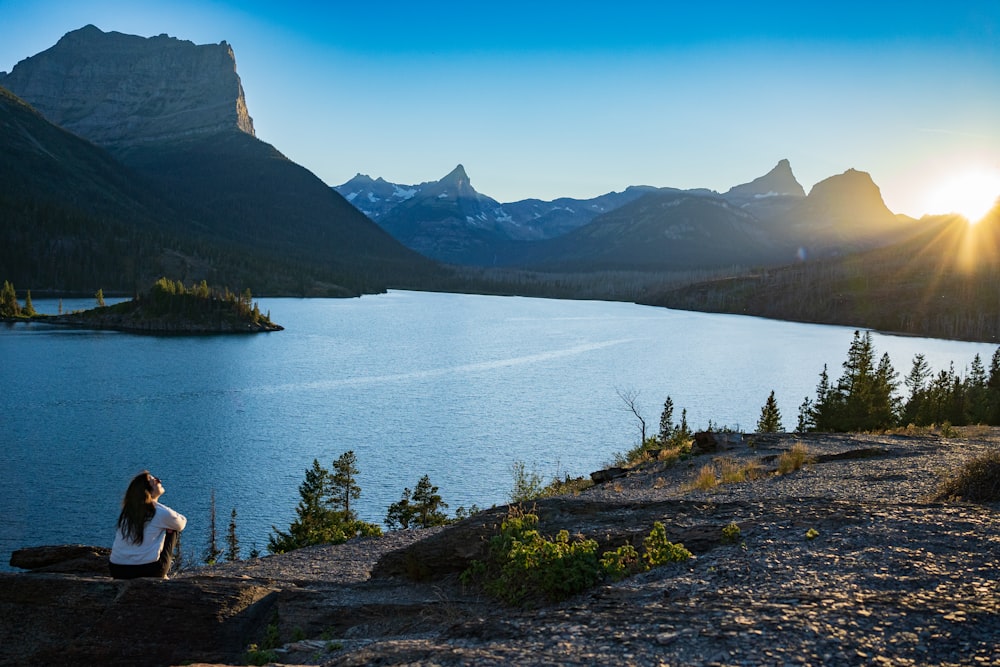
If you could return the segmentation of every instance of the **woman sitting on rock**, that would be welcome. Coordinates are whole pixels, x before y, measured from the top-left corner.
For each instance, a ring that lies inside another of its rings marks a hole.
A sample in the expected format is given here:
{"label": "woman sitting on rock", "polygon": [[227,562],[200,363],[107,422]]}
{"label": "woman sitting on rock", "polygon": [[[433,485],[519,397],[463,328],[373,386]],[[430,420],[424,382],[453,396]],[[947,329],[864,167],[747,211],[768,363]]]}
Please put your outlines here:
{"label": "woman sitting on rock", "polygon": [[126,491],[117,524],[117,529],[110,556],[109,569],[112,577],[122,579],[145,577],[167,578],[179,532],[185,528],[187,521],[184,516],[158,502],[158,498],[165,492],[160,480],[146,470],[133,478]]}

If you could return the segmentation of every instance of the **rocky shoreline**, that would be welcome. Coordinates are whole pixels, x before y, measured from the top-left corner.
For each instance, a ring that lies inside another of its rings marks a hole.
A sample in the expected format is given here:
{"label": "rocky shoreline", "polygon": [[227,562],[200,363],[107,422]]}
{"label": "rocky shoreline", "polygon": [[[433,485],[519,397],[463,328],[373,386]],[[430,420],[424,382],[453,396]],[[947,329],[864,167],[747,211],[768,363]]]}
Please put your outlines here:
{"label": "rocky shoreline", "polygon": [[[697,556],[689,562],[657,568],[620,582],[603,584],[563,603],[526,609],[504,607],[459,583],[458,572],[483,553],[485,540],[504,517],[507,508],[494,508],[447,528],[412,531],[183,572],[169,581],[116,582],[98,575],[42,573],[0,575],[0,645],[4,646],[0,664],[129,664],[137,650],[165,665],[187,663],[242,664],[246,644],[277,636],[279,646],[271,657],[283,664],[336,665],[578,665],[609,664],[652,665],[870,665],[1000,665],[1000,505],[930,501],[941,480],[975,455],[1000,448],[1000,429],[978,429],[962,439],[919,436],[782,434],[669,465],[655,460],[582,494],[539,500],[534,507],[545,534],[564,529],[598,540],[602,550],[646,534],[653,521],[663,521],[670,540],[683,543]],[[701,467],[719,459],[757,463],[766,475],[756,480],[691,491],[690,483]],[[777,457],[801,441],[816,462],[786,475],[771,474]],[[720,530],[733,522],[740,527],[740,540],[726,544]],[[151,618],[132,633],[126,620],[131,613]],[[56,610],[47,605],[58,594],[72,601]]]}

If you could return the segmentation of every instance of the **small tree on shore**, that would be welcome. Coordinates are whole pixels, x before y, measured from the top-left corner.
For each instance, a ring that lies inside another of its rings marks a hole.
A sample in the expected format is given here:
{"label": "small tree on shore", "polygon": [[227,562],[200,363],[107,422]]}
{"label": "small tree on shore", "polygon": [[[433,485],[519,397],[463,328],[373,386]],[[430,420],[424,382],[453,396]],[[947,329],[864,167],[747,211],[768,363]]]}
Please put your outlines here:
{"label": "small tree on shore", "polygon": [[4,281],[2,289],[0,292],[0,317],[18,317],[21,313],[21,309],[17,300],[15,288],[10,282]]}
{"label": "small tree on shore", "polygon": [[758,421],[757,428],[757,433],[770,433],[782,431],[783,429],[780,412],[776,402],[774,391],[772,389],[765,404],[762,409],[760,417]]}
{"label": "small tree on shore", "polygon": [[673,422],[673,402],[671,397],[667,396],[664,403],[663,409],[660,416],[659,431],[658,437],[661,444],[665,444],[669,442],[675,431],[675,426]]}
{"label": "small tree on shore", "polygon": [[386,525],[391,528],[402,528],[417,527],[424,528],[441,525],[448,523],[448,518],[442,510],[448,507],[438,492],[438,487],[431,484],[428,475],[423,475],[412,492],[409,488],[405,488],[401,500],[391,505],[388,510],[385,521]]}
{"label": "small tree on shore", "polygon": [[30,290],[26,292],[25,304],[22,310],[22,314],[28,317],[33,317],[38,314],[33,305]]}
{"label": "small tree on shore", "polygon": [[240,560],[240,550],[239,543],[236,532],[236,521],[237,513],[236,508],[233,508],[227,534],[227,547],[225,557],[228,562],[234,562]]}
{"label": "small tree on shore", "polygon": [[299,488],[300,501],[296,509],[297,517],[285,532],[272,526],[273,534],[269,538],[268,548],[273,553],[280,553],[316,544],[337,544],[357,536],[370,536],[382,534],[379,526],[359,520],[350,508],[350,500],[359,498],[361,490],[355,482],[357,471],[353,452],[347,452],[334,463],[334,468],[337,472],[333,475],[315,459],[311,468],[306,470],[305,479]]}
{"label": "small tree on shore", "polygon": [[209,534],[204,559],[205,563],[212,565],[218,562],[219,557],[223,552],[219,549],[217,541],[216,520],[216,509],[215,492],[212,488],[210,496]]}

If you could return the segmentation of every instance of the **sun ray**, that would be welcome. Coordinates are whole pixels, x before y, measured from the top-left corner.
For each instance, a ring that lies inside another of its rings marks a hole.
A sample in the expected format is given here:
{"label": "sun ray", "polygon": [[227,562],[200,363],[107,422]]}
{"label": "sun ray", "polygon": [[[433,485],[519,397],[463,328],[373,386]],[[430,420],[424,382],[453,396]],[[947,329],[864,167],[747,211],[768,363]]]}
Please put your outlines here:
{"label": "sun ray", "polygon": [[942,183],[928,194],[926,209],[930,214],[955,214],[960,215],[973,224],[981,221],[995,205],[1000,197],[1000,169],[980,167],[966,170],[956,174]]}

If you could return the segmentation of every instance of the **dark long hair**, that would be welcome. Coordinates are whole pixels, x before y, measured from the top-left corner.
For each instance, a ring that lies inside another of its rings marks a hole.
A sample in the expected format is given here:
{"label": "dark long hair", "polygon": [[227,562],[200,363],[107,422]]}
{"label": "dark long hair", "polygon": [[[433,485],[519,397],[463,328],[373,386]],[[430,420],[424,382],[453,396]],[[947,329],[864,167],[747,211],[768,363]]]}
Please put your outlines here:
{"label": "dark long hair", "polygon": [[148,471],[143,471],[134,477],[129,484],[122,502],[122,509],[118,519],[117,525],[125,538],[135,544],[142,544],[145,523],[151,519],[155,513],[155,508],[151,492],[150,475]]}

